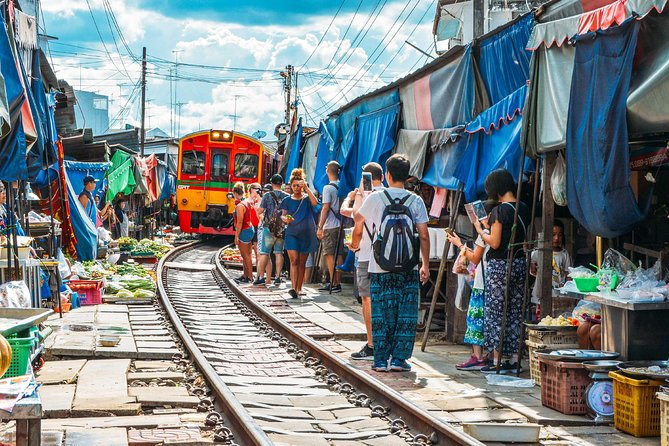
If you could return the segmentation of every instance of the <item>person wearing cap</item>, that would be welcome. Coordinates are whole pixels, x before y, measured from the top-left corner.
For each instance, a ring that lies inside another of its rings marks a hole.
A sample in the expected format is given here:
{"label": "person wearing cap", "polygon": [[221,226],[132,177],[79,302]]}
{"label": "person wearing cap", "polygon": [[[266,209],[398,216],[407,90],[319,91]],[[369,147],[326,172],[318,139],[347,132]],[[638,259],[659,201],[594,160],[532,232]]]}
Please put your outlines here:
{"label": "person wearing cap", "polygon": [[[341,204],[338,196],[339,188],[339,176],[341,167],[337,161],[330,161],[326,167],[326,173],[330,182],[323,188],[322,209],[318,225],[317,236],[321,241],[322,247],[322,253],[325,257],[328,270],[330,277],[330,283],[319,289],[319,291],[329,291],[333,293],[341,292],[340,277],[340,273],[335,270],[335,264],[341,264],[343,260],[344,247],[343,243],[343,239],[340,235],[340,228],[342,224],[342,218],[340,212],[340,208]],[[338,258],[334,259],[337,252]]]}
{"label": "person wearing cap", "polygon": [[269,277],[265,278],[265,270],[268,269],[271,275],[270,255],[274,253],[276,266],[274,282],[275,285],[280,285],[281,281],[281,272],[283,268],[284,260],[283,254],[284,248],[284,239],[276,237],[270,230],[268,226],[269,221],[272,215],[278,210],[281,203],[289,195],[282,190],[283,178],[278,174],[274,174],[270,180],[272,190],[264,195],[257,210],[259,218],[261,218],[263,223],[263,229],[259,237],[261,239],[257,272],[258,276],[254,284],[259,285],[265,284]]}
{"label": "person wearing cap", "polygon": [[94,199],[92,195],[92,191],[95,190],[97,180],[93,176],[87,175],[83,181],[84,187],[81,193],[79,194],[78,199],[84,209],[86,213],[93,223],[93,224],[97,226],[97,208],[95,205]]}

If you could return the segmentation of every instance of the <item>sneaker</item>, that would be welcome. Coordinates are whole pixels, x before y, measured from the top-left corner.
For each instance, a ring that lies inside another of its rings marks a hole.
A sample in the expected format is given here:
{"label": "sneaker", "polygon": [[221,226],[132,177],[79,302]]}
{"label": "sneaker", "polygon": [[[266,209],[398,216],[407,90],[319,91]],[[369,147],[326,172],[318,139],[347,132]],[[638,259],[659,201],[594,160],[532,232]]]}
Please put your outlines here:
{"label": "sneaker", "polygon": [[264,285],[266,282],[265,278],[263,277],[258,277],[253,283],[253,285]]}
{"label": "sneaker", "polygon": [[360,351],[352,353],[351,355],[351,359],[356,360],[373,360],[374,358],[374,351],[372,347],[369,347],[369,345],[365,344]]}
{"label": "sneaker", "polygon": [[317,290],[320,291],[329,292],[330,290],[330,283],[326,284]]}
{"label": "sneaker", "polygon": [[235,279],[237,283],[242,284],[247,284],[252,282],[250,278],[244,277],[243,276],[236,279]]}
{"label": "sneaker", "polygon": [[382,361],[374,361],[373,365],[372,366],[372,370],[379,372],[388,372],[389,370],[388,365],[388,361],[380,360]]}
{"label": "sneaker", "polygon": [[[512,364],[508,361],[503,361],[499,367],[499,374],[511,374],[515,373],[518,367],[517,363]],[[480,369],[482,373],[490,374],[494,374],[498,372],[498,367],[493,363],[492,363]],[[521,373],[523,370],[521,366]]]}
{"label": "sneaker", "polygon": [[298,294],[297,294],[296,290],[291,288],[288,292],[288,294],[292,297],[290,298],[296,299],[298,298]]}
{"label": "sneaker", "polygon": [[281,278],[282,277],[278,276],[274,279],[274,282],[273,280],[274,285],[279,286],[282,282]]}
{"label": "sneaker", "polygon": [[406,360],[394,359],[396,358],[392,359],[390,365],[390,370],[392,371],[405,372],[411,371],[411,366]]}
{"label": "sneaker", "polygon": [[342,291],[342,289],[341,285],[336,285],[332,287],[331,292],[334,293],[338,293]]}
{"label": "sneaker", "polygon": [[488,365],[488,361],[484,359],[479,359],[473,354],[467,361],[459,364],[455,366],[457,370],[469,370],[473,371],[480,370]]}

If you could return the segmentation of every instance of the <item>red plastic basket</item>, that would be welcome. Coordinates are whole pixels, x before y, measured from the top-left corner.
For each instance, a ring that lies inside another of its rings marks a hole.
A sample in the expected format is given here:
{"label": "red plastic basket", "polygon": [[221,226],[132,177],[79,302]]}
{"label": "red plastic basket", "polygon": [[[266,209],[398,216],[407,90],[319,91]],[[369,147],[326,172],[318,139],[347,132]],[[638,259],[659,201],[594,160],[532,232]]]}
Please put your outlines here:
{"label": "red plastic basket", "polygon": [[72,280],[67,284],[72,290],[77,292],[80,300],[80,305],[96,305],[102,303],[102,299],[103,281],[95,280]]}
{"label": "red plastic basket", "polygon": [[540,359],[541,381],[541,397],[542,405],[556,410],[564,414],[574,414],[578,415],[587,413],[587,408],[585,400],[585,390],[591,382],[588,371],[583,367],[581,363],[574,363],[554,361]]}

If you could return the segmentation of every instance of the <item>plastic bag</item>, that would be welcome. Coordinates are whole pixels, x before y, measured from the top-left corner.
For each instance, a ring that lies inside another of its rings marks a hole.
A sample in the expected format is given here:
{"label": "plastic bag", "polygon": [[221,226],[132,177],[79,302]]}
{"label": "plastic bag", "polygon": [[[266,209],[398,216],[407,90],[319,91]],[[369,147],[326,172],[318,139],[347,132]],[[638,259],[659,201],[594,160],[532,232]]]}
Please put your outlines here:
{"label": "plastic bag", "polygon": [[597,274],[588,268],[581,266],[576,267],[568,267],[569,275],[572,279],[577,278],[586,278],[595,277]]}
{"label": "plastic bag", "polygon": [[616,271],[621,275],[624,275],[630,272],[634,272],[637,268],[632,261],[616,250],[614,249],[607,249],[604,255],[602,263],[601,269],[612,269]]}
{"label": "plastic bag", "polygon": [[595,318],[601,318],[601,305],[598,303],[584,300],[580,300],[572,312],[572,316],[582,322],[586,321],[584,316]]}
{"label": "plastic bag", "polygon": [[566,174],[566,164],[561,152],[559,152],[557,157],[555,166],[551,176],[551,183],[552,195],[555,203],[559,206],[567,206]]}
{"label": "plastic bag", "polygon": [[646,290],[665,285],[659,279],[661,267],[659,260],[649,269],[638,268],[635,270],[626,273],[618,285],[618,289],[638,289],[636,290],[644,289]]}
{"label": "plastic bag", "polygon": [[532,379],[525,379],[507,375],[487,374],[486,379],[488,384],[493,385],[512,387],[523,388],[529,388],[534,386],[534,383]]}
{"label": "plastic bag", "polygon": [[454,263],[452,271],[455,274],[462,275],[470,277],[475,268],[471,262],[465,256],[461,250]]}
{"label": "plastic bag", "polygon": [[466,275],[458,274],[458,284],[455,301],[455,306],[460,310],[466,312],[468,309],[468,304],[471,291],[470,281]]}

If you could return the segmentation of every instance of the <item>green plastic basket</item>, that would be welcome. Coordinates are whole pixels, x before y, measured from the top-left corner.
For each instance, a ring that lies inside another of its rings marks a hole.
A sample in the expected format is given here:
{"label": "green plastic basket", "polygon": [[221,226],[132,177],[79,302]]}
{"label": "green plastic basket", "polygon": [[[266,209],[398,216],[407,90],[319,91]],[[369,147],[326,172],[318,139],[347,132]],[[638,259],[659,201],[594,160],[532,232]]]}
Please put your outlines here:
{"label": "green plastic basket", "polygon": [[22,338],[13,338],[7,339],[12,349],[12,358],[8,371],[2,376],[5,378],[20,376],[26,374],[27,368],[35,346],[37,343],[37,339],[34,335],[30,337]]}
{"label": "green plastic basket", "polygon": [[598,291],[598,287],[600,282],[598,277],[591,278],[573,278],[574,282],[577,288],[581,292],[594,292]]}

